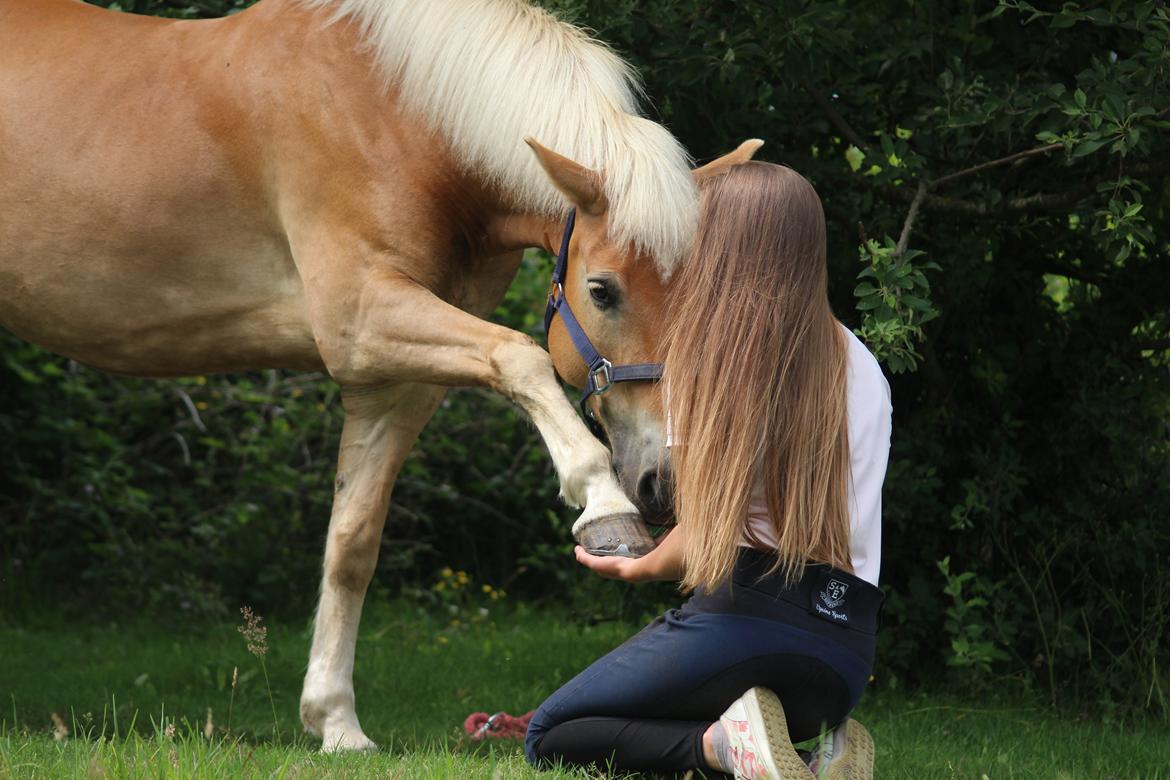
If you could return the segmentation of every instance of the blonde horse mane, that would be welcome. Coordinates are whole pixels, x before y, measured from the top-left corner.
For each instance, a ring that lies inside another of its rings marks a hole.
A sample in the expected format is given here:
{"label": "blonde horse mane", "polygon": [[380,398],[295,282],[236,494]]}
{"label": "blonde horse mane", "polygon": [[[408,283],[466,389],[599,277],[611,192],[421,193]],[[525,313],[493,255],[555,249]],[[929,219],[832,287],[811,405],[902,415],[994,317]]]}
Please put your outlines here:
{"label": "blonde horse mane", "polygon": [[405,105],[424,116],[452,146],[463,165],[484,175],[486,182],[511,197],[511,206],[540,214],[563,214],[567,204],[543,173],[523,139],[529,135],[545,146],[603,173],[609,209],[610,238],[620,245],[629,242],[653,255],[664,278],[668,277],[692,243],[697,216],[697,193],[690,174],[690,159],[680,143],[663,126],[637,115],[641,86],[635,71],[613,51],[575,27],[522,0],[300,0],[308,5],[333,10],[331,20],[353,19],[373,49],[388,85],[394,83]]}

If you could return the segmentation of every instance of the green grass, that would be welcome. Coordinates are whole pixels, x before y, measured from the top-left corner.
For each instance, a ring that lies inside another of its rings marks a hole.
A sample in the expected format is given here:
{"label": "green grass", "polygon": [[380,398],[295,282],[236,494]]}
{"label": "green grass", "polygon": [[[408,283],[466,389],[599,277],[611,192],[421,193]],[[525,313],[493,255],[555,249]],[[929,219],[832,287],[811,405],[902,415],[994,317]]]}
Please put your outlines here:
{"label": "green grass", "polygon": [[[138,618],[119,625],[0,626],[0,741],[0,777],[511,777],[581,778],[597,776],[579,772],[535,773],[527,767],[516,742],[471,743],[462,736],[462,720],[473,710],[525,712],[583,666],[625,638],[636,627],[611,623],[590,627],[518,607],[483,623],[451,628],[446,620],[401,603],[370,610],[364,619],[357,666],[358,709],[365,731],[384,748],[374,754],[326,756],[300,730],[296,704],[310,636],[307,627],[272,626],[266,660],[277,718],[275,726],[263,675],[232,623],[165,629]],[[989,702],[976,697],[911,695],[882,691],[868,693],[856,715],[875,735],[878,778],[1118,778],[1170,779],[1170,727],[1159,722],[1134,730],[1059,717],[1021,695],[1002,693]],[[67,740],[53,740],[51,713],[58,713],[71,731]],[[215,738],[202,737],[208,708],[212,709]],[[240,669],[234,697],[231,683],[233,668]]]}

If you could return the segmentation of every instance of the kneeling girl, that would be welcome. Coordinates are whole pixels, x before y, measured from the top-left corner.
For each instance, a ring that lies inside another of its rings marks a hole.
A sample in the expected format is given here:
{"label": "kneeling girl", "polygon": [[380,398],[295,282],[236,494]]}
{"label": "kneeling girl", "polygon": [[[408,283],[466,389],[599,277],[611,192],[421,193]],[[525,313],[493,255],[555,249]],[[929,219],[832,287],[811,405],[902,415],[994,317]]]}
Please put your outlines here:
{"label": "kneeling girl", "polygon": [[[667,409],[677,525],[650,554],[638,559],[591,556],[578,546],[577,561],[606,577],[635,582],[672,579],[694,594],[557,690],[536,712],[526,736],[526,753],[533,764],[597,765],[619,771],[720,771],[744,778],[810,778],[810,767],[822,777],[861,778],[872,774],[872,742],[859,724],[846,718],[862,694],[873,664],[879,607],[880,509],[891,427],[890,393],[881,369],[863,344],[833,317],[827,298],[826,226],[820,200],[808,182],[789,168],[750,161],[703,183],[700,231],[694,249],[671,282],[664,350]],[[797,755],[792,744],[832,731],[811,761]]]}

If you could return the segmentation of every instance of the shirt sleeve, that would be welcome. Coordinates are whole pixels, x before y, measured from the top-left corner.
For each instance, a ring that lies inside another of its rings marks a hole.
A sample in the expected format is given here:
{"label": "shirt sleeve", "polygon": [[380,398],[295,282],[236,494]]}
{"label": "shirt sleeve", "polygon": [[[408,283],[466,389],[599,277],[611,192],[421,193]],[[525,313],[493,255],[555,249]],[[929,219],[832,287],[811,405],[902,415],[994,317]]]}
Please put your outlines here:
{"label": "shirt sleeve", "polygon": [[882,490],[888,462],[892,424],[892,405],[889,385],[876,360],[864,345],[850,333],[847,399],[848,428],[851,462],[849,492],[851,519],[851,535],[850,552],[855,575],[875,585],[879,578],[881,558],[881,512]]}

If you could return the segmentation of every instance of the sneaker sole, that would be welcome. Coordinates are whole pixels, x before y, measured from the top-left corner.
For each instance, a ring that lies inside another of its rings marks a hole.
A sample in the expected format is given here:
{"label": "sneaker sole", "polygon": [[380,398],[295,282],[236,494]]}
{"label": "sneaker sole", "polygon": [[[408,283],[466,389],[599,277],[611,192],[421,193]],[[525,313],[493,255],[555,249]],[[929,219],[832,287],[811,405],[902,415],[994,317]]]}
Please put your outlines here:
{"label": "sneaker sole", "polygon": [[750,690],[743,697],[748,719],[754,733],[766,735],[766,745],[767,755],[763,756],[766,766],[778,780],[815,780],[814,776],[793,746],[789,738],[785,714],[778,697],[769,689],[758,687]]}
{"label": "sneaker sole", "polygon": [[874,761],[874,743],[867,729],[858,722],[851,719],[842,727],[846,729],[844,753],[831,762],[823,780],[872,780]]}

